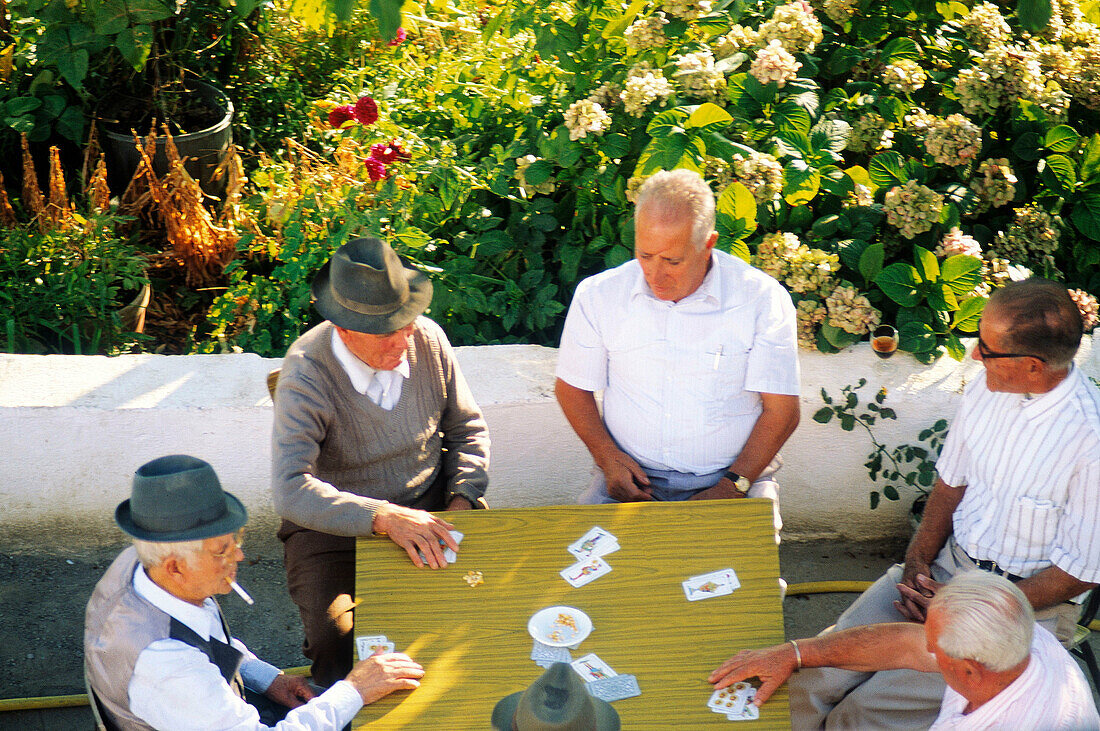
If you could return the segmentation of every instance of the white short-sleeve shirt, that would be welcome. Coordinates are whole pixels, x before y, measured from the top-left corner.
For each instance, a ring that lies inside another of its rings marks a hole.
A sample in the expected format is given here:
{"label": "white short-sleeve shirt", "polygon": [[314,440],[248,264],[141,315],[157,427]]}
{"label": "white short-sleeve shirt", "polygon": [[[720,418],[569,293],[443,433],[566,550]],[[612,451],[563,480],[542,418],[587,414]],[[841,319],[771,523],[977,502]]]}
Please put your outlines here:
{"label": "white short-sleeve shirt", "polygon": [[935,731],[957,731],[1001,729],[1005,731],[1024,729],[1031,731],[1095,731],[1100,728],[1100,717],[1093,702],[1090,687],[1078,665],[1052,634],[1037,624],[1034,629],[1029,665],[1021,675],[994,697],[970,713],[966,714],[967,699],[951,688],[946,689],[939,716],[931,728]]}
{"label": "white short-sleeve shirt", "polygon": [[940,476],[948,485],[967,488],[953,515],[954,536],[959,545],[974,559],[992,560],[1011,573],[1026,577],[1053,565],[1085,582],[1100,582],[1100,392],[1077,367],[1052,391],[1029,399],[1020,394],[989,392],[984,374],[969,386],[936,465]]}
{"label": "white short-sleeve shirt", "polygon": [[727,253],[712,251],[711,267],[698,290],[676,303],[654,297],[636,259],[582,281],[574,295],[563,332],[556,375],[568,384],[585,391],[603,391],[604,424],[619,446],[646,468],[704,474],[726,468],[737,458],[762,410],[760,393],[799,395],[799,383],[795,311],[790,296],[776,280]]}

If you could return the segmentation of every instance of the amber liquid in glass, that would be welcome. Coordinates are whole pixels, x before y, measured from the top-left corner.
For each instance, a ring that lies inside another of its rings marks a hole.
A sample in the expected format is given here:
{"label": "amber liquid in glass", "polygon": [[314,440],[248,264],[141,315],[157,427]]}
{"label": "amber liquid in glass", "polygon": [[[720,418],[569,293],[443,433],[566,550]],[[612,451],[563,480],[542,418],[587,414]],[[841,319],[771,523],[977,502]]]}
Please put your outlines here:
{"label": "amber liquid in glass", "polygon": [[890,336],[879,336],[871,339],[871,346],[873,350],[878,357],[883,359],[891,357],[897,349],[898,345],[897,338]]}

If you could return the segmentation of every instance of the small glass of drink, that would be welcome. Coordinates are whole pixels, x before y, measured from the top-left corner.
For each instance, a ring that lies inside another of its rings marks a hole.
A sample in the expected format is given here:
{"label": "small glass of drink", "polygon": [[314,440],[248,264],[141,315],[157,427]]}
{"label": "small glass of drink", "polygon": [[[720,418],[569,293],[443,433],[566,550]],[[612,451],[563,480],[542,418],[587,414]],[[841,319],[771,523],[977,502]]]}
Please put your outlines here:
{"label": "small glass of drink", "polygon": [[890,357],[897,351],[899,342],[898,333],[896,329],[889,325],[880,325],[873,330],[871,336],[871,345],[872,349],[879,358],[885,359]]}

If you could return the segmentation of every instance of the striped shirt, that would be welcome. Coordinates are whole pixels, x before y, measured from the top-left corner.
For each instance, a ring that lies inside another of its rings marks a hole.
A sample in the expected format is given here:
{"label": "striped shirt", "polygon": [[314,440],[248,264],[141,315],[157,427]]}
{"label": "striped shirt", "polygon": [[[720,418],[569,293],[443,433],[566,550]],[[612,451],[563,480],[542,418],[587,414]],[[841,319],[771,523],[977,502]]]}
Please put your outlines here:
{"label": "striped shirt", "polygon": [[737,457],[762,411],[761,393],[799,395],[799,383],[795,313],[790,296],[775,279],[722,251],[712,251],[711,267],[698,290],[676,303],[653,296],[636,259],[587,279],[578,286],[567,317],[560,347],[557,376],[576,388],[594,392],[603,390],[604,423],[617,444],[647,469],[703,474],[728,468]]}
{"label": "striped shirt", "polygon": [[1078,665],[1052,634],[1037,624],[1034,629],[1029,663],[1024,672],[998,694],[969,714],[964,713],[968,700],[951,688],[946,688],[940,714],[930,731],[954,731],[1003,729],[1009,731],[1024,729],[1031,731],[1094,731],[1100,728],[1100,722],[1089,685]]}
{"label": "striped shirt", "polygon": [[954,536],[959,545],[974,559],[992,560],[1011,573],[1027,577],[1053,565],[1085,582],[1100,582],[1100,390],[1075,366],[1066,378],[1051,391],[1029,399],[1019,394],[988,391],[984,374],[969,386],[936,466],[940,476],[948,485],[967,488],[953,515]]}

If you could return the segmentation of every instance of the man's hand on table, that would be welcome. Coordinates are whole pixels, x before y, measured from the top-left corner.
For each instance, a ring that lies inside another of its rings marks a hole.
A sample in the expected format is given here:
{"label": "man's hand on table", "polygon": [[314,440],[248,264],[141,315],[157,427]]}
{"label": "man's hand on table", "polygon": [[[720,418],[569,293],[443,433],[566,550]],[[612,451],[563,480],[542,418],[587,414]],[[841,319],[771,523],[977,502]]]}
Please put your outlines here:
{"label": "man's hand on table", "polygon": [[617,449],[607,455],[597,459],[597,465],[603,473],[608,493],[610,497],[620,502],[650,501],[654,498],[650,495],[649,478],[637,462],[624,452]]}
{"label": "man's hand on table", "polygon": [[396,544],[405,549],[415,566],[422,568],[424,564],[417,552],[422,553],[428,565],[434,569],[447,567],[440,541],[457,553],[458,545],[448,531],[455,526],[425,511],[401,506],[386,502],[376,510],[373,525],[374,532],[385,534]]}
{"label": "man's hand on table", "polygon": [[460,495],[455,495],[448,503],[446,507],[446,511],[463,510],[470,510],[474,509],[473,504],[466,498]]}
{"label": "man's hand on table", "polygon": [[797,668],[797,661],[794,647],[789,643],[758,650],[743,650],[720,665],[708,678],[708,682],[714,684],[716,689],[726,688],[736,682],[753,677],[759,677],[762,683],[757,690],[752,703],[759,706],[766,702]]}
{"label": "man's hand on table", "polygon": [[931,579],[929,570],[926,566],[922,571],[914,574],[911,583],[907,583],[909,568],[907,563],[902,582],[897,585],[901,599],[894,601],[894,606],[903,616],[912,621],[924,623],[928,608],[935,594],[944,584]]}
{"label": "man's hand on table", "polygon": [[723,476],[715,485],[699,492],[689,498],[689,500],[728,499],[744,498],[748,496],[748,493],[739,490],[734,482]]}
{"label": "man's hand on table", "polygon": [[419,688],[419,679],[425,675],[424,668],[404,653],[386,653],[373,655],[357,663],[346,678],[360,694],[365,704],[369,704],[395,691]]}
{"label": "man's hand on table", "polygon": [[264,694],[268,698],[282,705],[292,709],[304,704],[316,695],[304,677],[279,673],[274,679]]}

